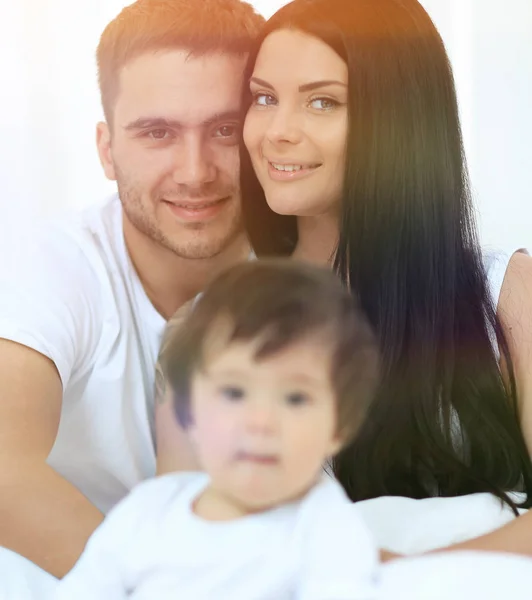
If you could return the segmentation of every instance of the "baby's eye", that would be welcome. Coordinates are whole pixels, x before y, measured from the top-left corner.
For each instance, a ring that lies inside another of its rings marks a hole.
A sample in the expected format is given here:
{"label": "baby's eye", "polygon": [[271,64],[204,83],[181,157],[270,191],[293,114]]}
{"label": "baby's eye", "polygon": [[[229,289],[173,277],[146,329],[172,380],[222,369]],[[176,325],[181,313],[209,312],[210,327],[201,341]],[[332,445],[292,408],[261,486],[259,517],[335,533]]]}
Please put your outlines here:
{"label": "baby's eye", "polygon": [[286,399],[287,403],[291,406],[300,406],[306,404],[311,400],[307,394],[299,392],[293,392],[295,393],[287,394]]}
{"label": "baby's eye", "polygon": [[239,387],[235,386],[224,386],[221,390],[221,394],[226,398],[232,401],[237,401],[243,399],[245,395],[243,389]]}

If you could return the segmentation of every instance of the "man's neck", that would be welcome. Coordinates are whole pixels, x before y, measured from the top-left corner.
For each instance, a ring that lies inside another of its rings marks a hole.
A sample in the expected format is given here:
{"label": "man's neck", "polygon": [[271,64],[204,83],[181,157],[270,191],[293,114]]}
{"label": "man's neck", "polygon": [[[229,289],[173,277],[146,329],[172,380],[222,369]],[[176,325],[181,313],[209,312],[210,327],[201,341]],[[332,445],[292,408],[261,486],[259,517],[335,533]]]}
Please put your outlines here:
{"label": "man's neck", "polygon": [[129,256],[148,298],[159,313],[167,320],[184,304],[203,290],[210,280],[223,270],[232,265],[247,259],[250,249],[246,236],[242,233],[234,242],[215,257],[208,259],[187,259],[178,256],[170,250],[158,244],[139,231],[124,217],[123,222],[125,243]]}

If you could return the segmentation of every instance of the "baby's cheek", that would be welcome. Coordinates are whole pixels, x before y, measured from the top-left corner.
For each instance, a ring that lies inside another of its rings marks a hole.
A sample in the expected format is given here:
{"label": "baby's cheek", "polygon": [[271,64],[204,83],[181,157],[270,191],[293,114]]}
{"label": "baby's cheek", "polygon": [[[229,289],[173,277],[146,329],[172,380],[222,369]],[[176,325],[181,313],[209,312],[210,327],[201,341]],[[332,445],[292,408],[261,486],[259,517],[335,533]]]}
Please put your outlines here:
{"label": "baby's cheek", "polygon": [[208,449],[210,453],[219,454],[221,455],[231,451],[237,442],[238,434],[232,423],[220,418],[215,415],[211,415],[204,423],[203,434],[205,441],[205,445]]}
{"label": "baby's cheek", "polygon": [[294,435],[293,439],[294,443],[292,447],[292,461],[300,466],[304,470],[308,469],[312,470],[315,467],[319,467],[327,459],[330,448],[330,440],[333,435],[328,433],[333,428],[328,426],[327,419],[324,418],[321,422],[320,426],[315,428],[310,428],[304,431],[299,432],[298,435]]}

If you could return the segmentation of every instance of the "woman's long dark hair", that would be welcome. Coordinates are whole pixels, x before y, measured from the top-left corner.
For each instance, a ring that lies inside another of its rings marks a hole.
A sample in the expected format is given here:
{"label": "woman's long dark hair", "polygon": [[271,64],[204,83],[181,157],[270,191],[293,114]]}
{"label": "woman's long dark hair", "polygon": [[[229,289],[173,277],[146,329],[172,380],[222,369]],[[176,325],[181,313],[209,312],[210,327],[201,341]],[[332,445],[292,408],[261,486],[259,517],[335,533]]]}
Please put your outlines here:
{"label": "woman's long dark hair", "polygon": [[[399,495],[417,498],[491,492],[516,509],[507,491],[524,490],[528,498],[521,506],[530,507],[532,496],[532,465],[519,424],[515,382],[509,350],[489,292],[478,241],[469,187],[452,72],[442,40],[427,14],[416,0],[296,0],[276,13],[266,26],[262,40],[275,29],[294,28],[323,40],[345,60],[349,69],[349,134],[338,243],[334,265],[340,277],[356,293],[379,337],[384,381],[358,438],[334,460],[334,472],[353,501],[385,495]],[[277,215],[268,208],[246,152],[242,152],[242,183],[245,215],[252,245],[259,256],[291,254],[297,242],[296,218]],[[497,343],[508,367],[508,382],[504,381],[498,364]],[[256,55],[250,58],[250,72]]]}

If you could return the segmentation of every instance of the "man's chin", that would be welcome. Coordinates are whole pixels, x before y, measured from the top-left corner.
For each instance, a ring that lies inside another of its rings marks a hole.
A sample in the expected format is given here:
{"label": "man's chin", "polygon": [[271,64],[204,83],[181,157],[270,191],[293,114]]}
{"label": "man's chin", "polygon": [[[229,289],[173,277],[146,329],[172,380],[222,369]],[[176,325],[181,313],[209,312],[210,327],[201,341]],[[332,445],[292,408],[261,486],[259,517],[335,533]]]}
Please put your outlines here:
{"label": "man's chin", "polygon": [[245,257],[247,252],[249,252],[249,246],[246,237],[243,233],[228,238],[213,240],[212,238],[207,240],[191,240],[187,242],[183,240],[183,235],[179,236],[179,239],[167,239],[163,245],[174,254],[181,258],[191,260],[206,260],[213,259],[221,255],[225,252],[230,252],[239,255],[241,249],[242,257]]}

